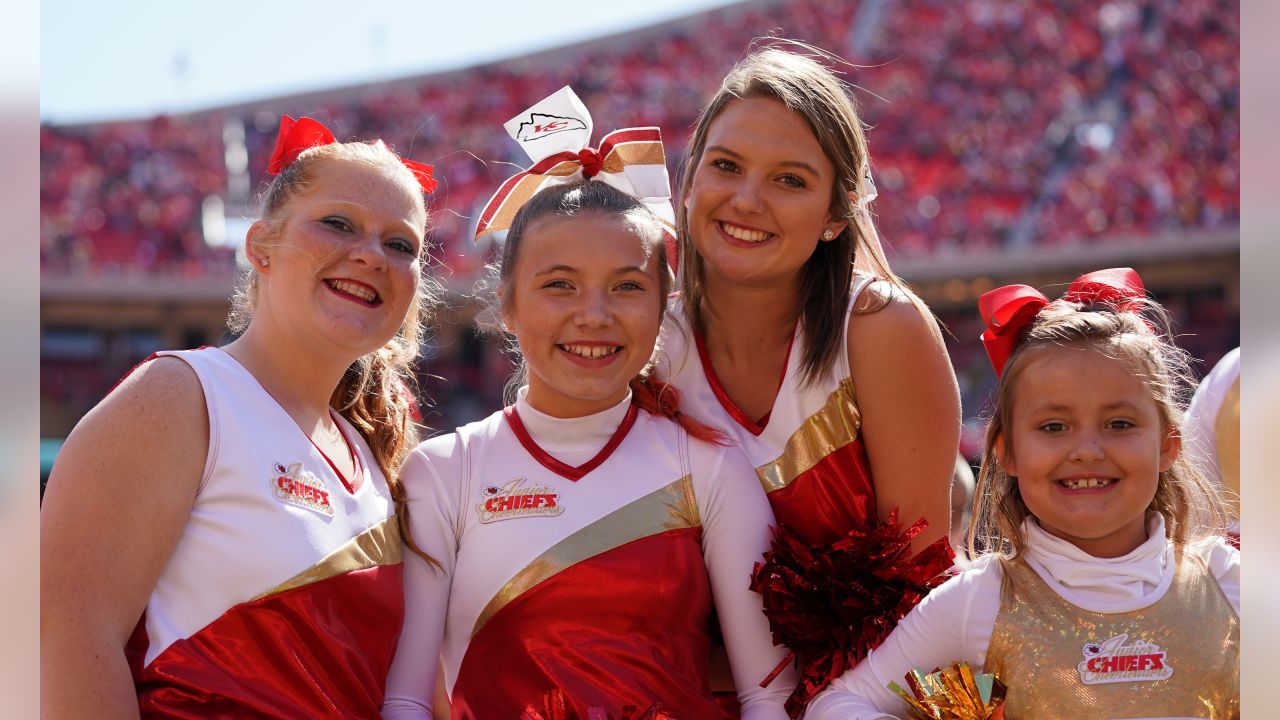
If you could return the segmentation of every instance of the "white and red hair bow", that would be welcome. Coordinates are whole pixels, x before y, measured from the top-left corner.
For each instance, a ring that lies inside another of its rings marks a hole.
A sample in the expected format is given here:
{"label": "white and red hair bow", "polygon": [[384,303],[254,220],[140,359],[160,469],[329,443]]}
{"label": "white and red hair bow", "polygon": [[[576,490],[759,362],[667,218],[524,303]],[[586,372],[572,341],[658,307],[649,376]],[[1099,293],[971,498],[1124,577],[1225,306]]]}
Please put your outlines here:
{"label": "white and red hair bow", "polygon": [[663,221],[667,233],[674,239],[675,221],[660,129],[656,127],[626,128],[605,135],[597,149],[589,146],[592,130],[592,117],[579,99],[567,85],[506,123],[504,127],[534,163],[531,168],[507,179],[484,207],[477,223],[476,237],[506,232],[521,207],[540,190],[586,178],[606,183],[640,200]]}

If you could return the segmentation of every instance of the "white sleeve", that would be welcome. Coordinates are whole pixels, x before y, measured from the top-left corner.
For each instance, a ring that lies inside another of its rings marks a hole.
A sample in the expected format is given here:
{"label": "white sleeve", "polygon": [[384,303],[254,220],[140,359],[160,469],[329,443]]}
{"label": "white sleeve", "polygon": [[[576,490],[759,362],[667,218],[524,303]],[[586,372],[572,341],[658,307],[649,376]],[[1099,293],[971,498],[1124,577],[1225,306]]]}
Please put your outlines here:
{"label": "white sleeve", "polygon": [[741,720],[786,720],[785,702],[795,685],[795,673],[789,666],[765,689],[759,685],[785,657],[787,649],[773,644],[767,618],[763,614],[761,595],[749,589],[754,564],[761,560],[769,545],[769,529],[775,522],[767,498],[753,468],[738,448],[713,446],[690,438],[689,443],[693,484],[703,527],[703,555],[741,709]]}
{"label": "white sleeve", "polygon": [[1238,616],[1240,612],[1240,552],[1228,543],[1224,538],[1216,537],[1209,541],[1201,550],[1211,573],[1217,580],[1225,596]]}
{"label": "white sleeve", "polygon": [[1222,480],[1217,453],[1216,420],[1226,395],[1240,373],[1240,349],[1236,348],[1225,355],[1203,379],[1197,388],[1189,404],[1183,424],[1184,450],[1191,462],[1216,484],[1221,485]]}
{"label": "white sleeve", "polygon": [[907,704],[887,686],[892,681],[904,686],[904,676],[915,666],[928,670],[964,660],[979,670],[984,664],[991,634],[999,611],[1001,575],[999,562],[990,558],[935,589],[900,622],[884,642],[863,661],[837,679],[811,702],[805,714],[805,720],[879,720],[906,716]]}
{"label": "white sleeve", "polygon": [[458,546],[456,518],[463,470],[462,445],[456,434],[427,440],[411,453],[400,472],[409,500],[410,526],[415,543],[442,566],[433,567],[406,547],[404,553],[405,618],[396,653],[388,674],[382,717],[391,720],[406,720],[412,718],[433,718],[432,706],[451,582]]}

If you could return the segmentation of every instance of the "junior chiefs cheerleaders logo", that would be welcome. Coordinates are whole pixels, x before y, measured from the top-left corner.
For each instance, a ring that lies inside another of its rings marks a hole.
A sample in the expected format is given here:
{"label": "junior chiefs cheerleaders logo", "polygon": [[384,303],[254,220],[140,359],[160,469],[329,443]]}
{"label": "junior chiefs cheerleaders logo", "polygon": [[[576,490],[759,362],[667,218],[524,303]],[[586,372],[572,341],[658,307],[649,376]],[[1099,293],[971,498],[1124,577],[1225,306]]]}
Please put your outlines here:
{"label": "junior chiefs cheerleaders logo", "polygon": [[486,487],[482,492],[483,499],[478,507],[480,523],[487,523],[516,518],[538,516],[557,516],[563,513],[564,508],[559,501],[559,495],[549,487],[538,485],[525,486],[526,478],[522,477],[510,481],[500,487],[494,486]]}
{"label": "junior chiefs cheerleaders logo", "polygon": [[282,502],[292,504],[330,516],[334,516],[334,509],[330,500],[329,494],[320,478],[303,468],[301,463],[294,463],[286,466],[276,462],[270,483],[275,497]]}
{"label": "junior chiefs cheerleaders logo", "polygon": [[1077,665],[1082,682],[1090,685],[1107,683],[1153,681],[1168,679],[1173,673],[1173,668],[1168,664],[1166,654],[1158,645],[1137,640],[1127,646],[1128,634],[1122,633],[1100,644],[1090,643],[1083,646],[1084,660]]}

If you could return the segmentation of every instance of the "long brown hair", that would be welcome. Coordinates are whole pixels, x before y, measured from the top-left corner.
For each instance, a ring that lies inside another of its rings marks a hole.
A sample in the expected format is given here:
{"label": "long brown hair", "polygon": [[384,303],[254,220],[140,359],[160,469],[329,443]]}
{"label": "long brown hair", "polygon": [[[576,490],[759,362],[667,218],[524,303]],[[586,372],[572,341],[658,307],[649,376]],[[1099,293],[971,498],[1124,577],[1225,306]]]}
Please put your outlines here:
{"label": "long brown hair", "polygon": [[[426,320],[439,299],[439,285],[424,274],[419,280],[417,292],[399,332],[381,348],[356,360],[343,374],[329,402],[364,438],[387,482],[396,510],[398,528],[407,547],[430,563],[437,565],[412,539],[407,496],[399,477],[400,466],[419,438],[417,428],[411,420],[411,403],[416,396],[417,382],[412,366],[426,331]],[[268,228],[258,236],[260,244],[277,243],[283,228],[276,219],[282,209],[307,186],[312,177],[329,162],[352,162],[370,165],[417,188],[419,183],[394,153],[381,144],[356,142],[331,144],[308,149],[274,178],[262,193],[262,218]],[[227,326],[232,332],[242,333],[250,324],[257,301],[260,277],[252,266],[244,272],[234,296]]]}
{"label": "long brown hair", "polygon": [[[681,196],[687,199],[704,152],[711,123],[734,101],[752,98],[773,98],[804,118],[836,172],[830,204],[832,216],[848,222],[846,228],[833,240],[820,243],[801,271],[801,323],[806,341],[801,366],[804,383],[813,382],[831,369],[839,353],[856,260],[920,305],[904,282],[891,272],[867,212],[859,208],[849,193],[861,198],[870,192],[868,148],[863,126],[847,86],[829,66],[842,61],[830,54],[801,42],[777,40],[749,54],[732,68],[698,118],[681,174]],[[686,211],[681,202],[677,219],[680,254],[680,284],[685,306],[685,319],[697,333],[706,332],[700,309],[704,296],[705,268],[690,236]],[[883,301],[865,308],[874,311],[887,304]],[[802,52],[791,52],[782,46],[793,46]]]}
{"label": "long brown hair", "polygon": [[[1174,344],[1166,311],[1153,301],[1144,302],[1140,313],[1116,309],[1108,304],[1082,305],[1058,299],[1041,311],[1006,364],[997,389],[995,408],[987,429],[986,441],[975,494],[975,507],[967,538],[970,554],[997,553],[1012,558],[1024,549],[1023,522],[1031,513],[1017,490],[1016,480],[1003,469],[1001,454],[1013,453],[1012,438],[1005,430],[1011,426],[1014,396],[1029,353],[1044,348],[1087,347],[1130,365],[1157,405],[1163,425],[1171,431],[1180,432],[1187,402],[1195,385],[1188,354]],[[1170,469],[1161,472],[1150,508],[1164,515],[1167,537],[1180,550],[1190,542],[1221,531],[1226,516],[1217,488],[1200,474],[1188,460],[1184,448]]]}

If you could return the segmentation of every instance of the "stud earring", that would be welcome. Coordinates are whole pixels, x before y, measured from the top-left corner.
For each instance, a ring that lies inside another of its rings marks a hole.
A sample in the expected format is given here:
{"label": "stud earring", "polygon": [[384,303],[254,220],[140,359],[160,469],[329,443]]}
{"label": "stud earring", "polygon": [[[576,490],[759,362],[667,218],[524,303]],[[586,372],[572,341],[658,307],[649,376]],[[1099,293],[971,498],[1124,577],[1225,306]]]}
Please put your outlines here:
{"label": "stud earring", "polygon": [[270,263],[268,258],[265,257],[260,260],[260,266],[265,268],[269,266]]}
{"label": "stud earring", "polygon": [[829,241],[835,239],[835,233],[829,228],[823,231],[822,236],[823,240]]}

